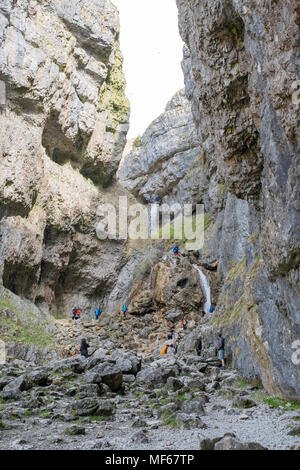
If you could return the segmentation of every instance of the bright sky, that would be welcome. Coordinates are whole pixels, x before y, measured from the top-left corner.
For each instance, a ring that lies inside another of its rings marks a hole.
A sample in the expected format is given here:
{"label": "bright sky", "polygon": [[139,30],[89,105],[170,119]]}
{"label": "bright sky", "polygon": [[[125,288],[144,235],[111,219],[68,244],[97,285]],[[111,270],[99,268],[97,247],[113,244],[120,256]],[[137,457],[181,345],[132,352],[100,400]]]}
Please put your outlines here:
{"label": "bright sky", "polygon": [[131,103],[131,127],[127,138],[135,137],[143,133],[151,122],[163,112],[167,103],[176,91],[184,87],[183,73],[181,69],[182,51],[183,46],[178,29],[178,11],[176,5],[176,0],[111,0],[119,8],[121,27],[121,49],[124,56],[124,68],[127,84],[127,96]]}

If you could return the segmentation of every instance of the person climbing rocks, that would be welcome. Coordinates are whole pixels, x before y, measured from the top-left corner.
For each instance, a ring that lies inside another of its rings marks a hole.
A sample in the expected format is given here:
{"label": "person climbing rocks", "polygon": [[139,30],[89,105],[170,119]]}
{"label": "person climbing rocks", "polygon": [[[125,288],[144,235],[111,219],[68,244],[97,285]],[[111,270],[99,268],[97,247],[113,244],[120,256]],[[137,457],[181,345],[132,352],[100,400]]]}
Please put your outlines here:
{"label": "person climbing rocks", "polygon": [[128,310],[126,304],[124,304],[123,306],[123,310],[122,308],[124,317],[125,319],[127,311]]}
{"label": "person climbing rocks", "polygon": [[196,348],[197,356],[200,357],[202,349],[202,340],[201,336],[199,336],[196,341]]}
{"label": "person climbing rocks", "polygon": [[178,246],[176,244],[173,248],[173,252],[175,256],[180,256],[180,251]]}
{"label": "person climbing rocks", "polygon": [[85,357],[86,358],[88,358],[88,348],[90,347],[85,338],[84,339],[83,338],[81,342],[80,351],[81,355]]}
{"label": "person climbing rocks", "polygon": [[187,321],[185,317],[182,317],[182,324],[183,330],[186,330],[187,328]]}
{"label": "person climbing rocks", "polygon": [[222,333],[219,333],[218,338],[217,348],[218,350],[218,357],[221,361],[222,365],[222,369],[226,368],[225,367],[224,352],[225,354],[225,340],[222,335]]}
{"label": "person climbing rocks", "polygon": [[101,309],[100,307],[96,309],[95,311],[95,315],[97,322],[99,319],[99,318],[103,312],[102,307]]}

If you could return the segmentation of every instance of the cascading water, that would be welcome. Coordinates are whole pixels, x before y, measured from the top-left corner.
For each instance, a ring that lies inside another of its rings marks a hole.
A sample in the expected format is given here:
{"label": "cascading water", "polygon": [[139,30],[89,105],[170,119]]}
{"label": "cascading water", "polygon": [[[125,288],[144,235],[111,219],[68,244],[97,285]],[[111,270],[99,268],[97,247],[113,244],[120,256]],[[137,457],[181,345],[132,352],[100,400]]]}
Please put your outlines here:
{"label": "cascading water", "polygon": [[205,313],[209,313],[209,311],[211,304],[211,296],[210,287],[208,279],[202,271],[199,266],[195,265],[193,265],[197,270],[199,274],[200,283],[202,288],[203,289],[206,300],[204,307],[204,309]]}

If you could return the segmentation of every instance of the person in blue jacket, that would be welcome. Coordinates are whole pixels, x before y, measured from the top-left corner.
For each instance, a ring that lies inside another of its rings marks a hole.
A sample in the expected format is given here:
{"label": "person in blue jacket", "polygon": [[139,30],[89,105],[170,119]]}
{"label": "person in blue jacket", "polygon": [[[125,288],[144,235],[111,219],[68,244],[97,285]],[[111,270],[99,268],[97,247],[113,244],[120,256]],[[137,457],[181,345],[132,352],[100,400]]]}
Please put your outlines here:
{"label": "person in blue jacket", "polygon": [[95,311],[95,315],[97,322],[99,319],[99,318],[101,315],[103,311],[102,308],[97,308]]}
{"label": "person in blue jacket", "polygon": [[173,248],[173,253],[176,255],[174,256],[179,256],[180,254],[179,248],[176,244]]}
{"label": "person in blue jacket", "polygon": [[127,309],[127,307],[125,303],[123,306],[123,311],[124,317],[126,317]]}

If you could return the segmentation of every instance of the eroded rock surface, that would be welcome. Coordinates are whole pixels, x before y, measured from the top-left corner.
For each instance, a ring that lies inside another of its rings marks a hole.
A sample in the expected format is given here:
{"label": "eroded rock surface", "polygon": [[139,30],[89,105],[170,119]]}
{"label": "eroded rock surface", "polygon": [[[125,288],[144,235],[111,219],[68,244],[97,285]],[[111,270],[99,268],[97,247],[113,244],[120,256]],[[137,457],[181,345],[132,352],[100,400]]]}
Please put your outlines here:
{"label": "eroded rock surface", "polygon": [[110,1],[83,0],[79,1],[45,1],[25,0],[19,3],[8,0],[0,5],[0,79],[6,84],[6,105],[0,116],[1,142],[0,196],[1,200],[0,253],[0,271],[3,285],[19,296],[30,299],[45,310],[67,313],[76,302],[84,307],[101,300],[114,285],[123,256],[122,244],[101,242],[97,239],[95,229],[97,222],[96,210],[99,204],[110,199],[110,194],[101,195],[101,188],[110,184],[114,177],[125,144],[129,115],[129,105],[124,93],[125,83],[122,70],[122,59],[119,49],[119,20],[117,11]]}
{"label": "eroded rock surface", "polygon": [[[292,363],[293,343],[299,336],[300,307],[299,290],[299,142],[299,108],[292,103],[293,84],[299,77],[299,7],[296,1],[289,2],[279,1],[271,7],[267,2],[251,1],[192,1],[178,0],[180,32],[185,44],[183,67],[187,94],[192,104],[192,111],[206,162],[205,168],[209,176],[214,175],[223,195],[224,209],[217,214],[207,236],[207,243],[201,254],[202,261],[219,259],[219,271],[224,285],[218,302],[215,326],[226,331],[228,349],[235,365],[247,376],[259,376],[269,391],[291,397],[299,397],[299,367]],[[212,208],[206,203],[206,211],[213,213]]]}

